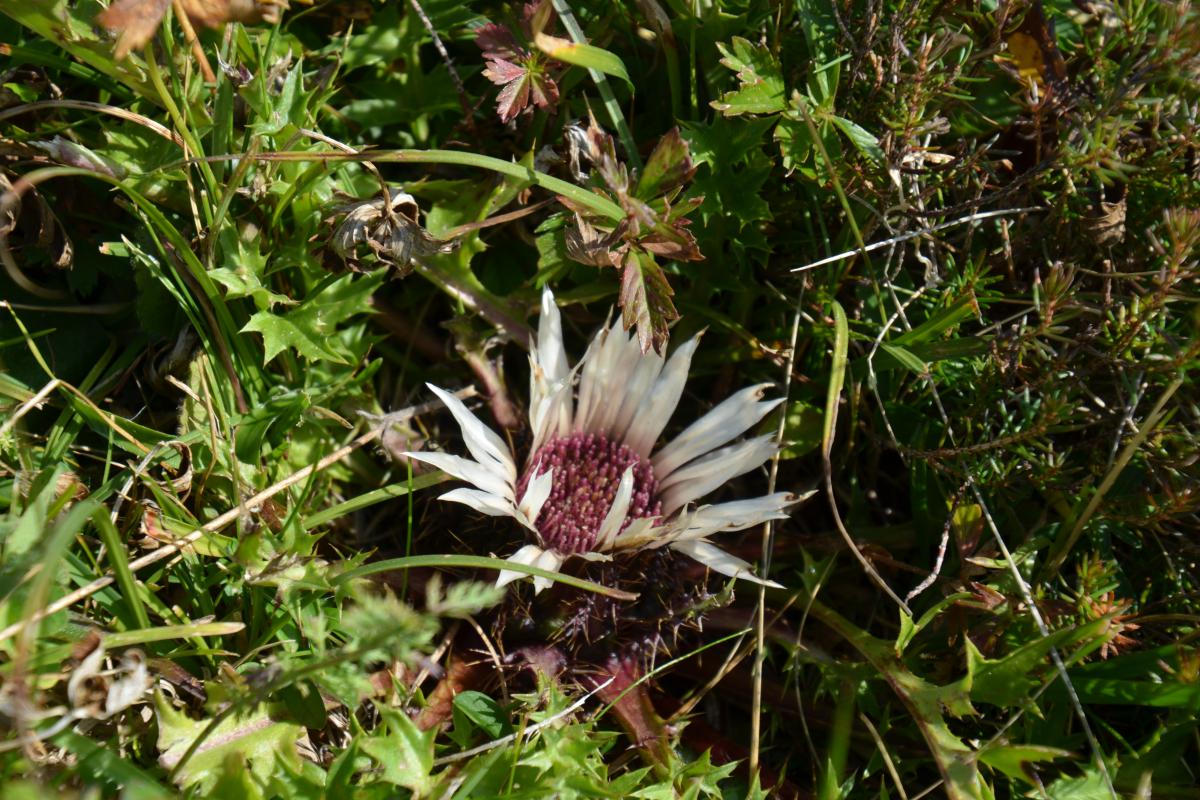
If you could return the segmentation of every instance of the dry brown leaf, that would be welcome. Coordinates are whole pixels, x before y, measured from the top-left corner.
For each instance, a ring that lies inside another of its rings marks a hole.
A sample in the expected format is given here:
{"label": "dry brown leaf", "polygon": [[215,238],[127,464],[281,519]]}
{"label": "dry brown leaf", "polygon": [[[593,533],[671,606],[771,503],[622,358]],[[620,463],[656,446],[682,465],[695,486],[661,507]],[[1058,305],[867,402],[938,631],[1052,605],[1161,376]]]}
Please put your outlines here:
{"label": "dry brown leaf", "polygon": [[[118,35],[115,53],[117,60],[125,58],[132,50],[139,49],[152,39],[172,0],[117,0],[95,18],[99,24]],[[214,29],[227,22],[256,23],[262,21],[273,23],[278,21],[280,13],[287,5],[287,0],[180,0],[180,5],[191,21]]]}

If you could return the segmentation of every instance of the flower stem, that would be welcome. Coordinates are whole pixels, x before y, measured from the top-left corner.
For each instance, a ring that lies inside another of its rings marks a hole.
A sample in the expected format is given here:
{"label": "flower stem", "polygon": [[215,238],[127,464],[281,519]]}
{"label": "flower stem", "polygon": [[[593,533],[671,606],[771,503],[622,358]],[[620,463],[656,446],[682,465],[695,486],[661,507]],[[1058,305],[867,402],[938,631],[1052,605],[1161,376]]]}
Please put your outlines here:
{"label": "flower stem", "polygon": [[[368,161],[376,163],[399,163],[452,164],[477,167],[525,180],[573,201],[615,221],[623,220],[626,214],[617,204],[591,191],[517,163],[474,153],[433,149],[429,150],[402,149],[373,151],[362,153],[282,151],[248,154],[239,157],[268,161]],[[219,159],[232,159],[240,156],[218,156]]]}

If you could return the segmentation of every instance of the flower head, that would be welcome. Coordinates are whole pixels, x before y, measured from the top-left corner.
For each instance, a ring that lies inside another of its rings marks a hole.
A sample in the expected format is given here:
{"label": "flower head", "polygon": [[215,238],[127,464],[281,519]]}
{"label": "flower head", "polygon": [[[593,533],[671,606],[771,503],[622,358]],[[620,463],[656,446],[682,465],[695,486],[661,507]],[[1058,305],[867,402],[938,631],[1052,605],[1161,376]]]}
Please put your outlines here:
{"label": "flower head", "polygon": [[[598,331],[581,361],[572,369],[563,345],[561,316],[549,288],[543,292],[538,335],[531,349],[530,424],[535,439],[521,467],[505,442],[448,392],[429,385],[458,421],[471,459],[443,453],[415,452],[408,454],[473,485],[443,494],[440,499],[463,503],[483,513],[515,518],[535,539],[511,556],[511,560],[556,572],[571,557],[605,561],[618,552],[669,547],[725,575],[771,584],[755,576],[750,564],[716,547],[707,537],[720,532],[742,530],[786,515],[786,509],[801,499],[786,491],[752,499],[694,507],[695,502],[730,480],[762,465],[776,450],[771,435],[737,440],[782,401],[762,399],[766,384],[749,387],[733,395],[656,451],[654,447],[678,405],[699,338],[688,340],[668,358],[651,351],[645,353],[617,322]],[[502,570],[498,583],[505,584],[522,575]],[[549,587],[551,580],[534,576],[535,590]]]}

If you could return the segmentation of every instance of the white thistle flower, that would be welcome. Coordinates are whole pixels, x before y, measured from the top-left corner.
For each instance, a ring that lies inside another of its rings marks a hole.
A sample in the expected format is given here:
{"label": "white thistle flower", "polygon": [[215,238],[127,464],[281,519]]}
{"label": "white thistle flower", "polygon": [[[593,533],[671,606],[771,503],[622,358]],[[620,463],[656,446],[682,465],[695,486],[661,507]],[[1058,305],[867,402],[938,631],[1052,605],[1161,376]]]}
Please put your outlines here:
{"label": "white thistle flower", "polygon": [[[536,541],[519,548],[510,560],[556,572],[571,556],[606,561],[612,553],[668,546],[723,574],[778,587],[754,574],[750,564],[707,541],[711,534],[745,529],[787,516],[786,509],[803,498],[787,492],[693,508],[693,503],[732,479],[762,465],[777,451],[770,435],[733,442],[782,402],[781,398],[762,400],[767,383],[749,387],[728,398],[655,452],[654,446],[678,405],[699,337],[687,341],[667,359],[653,351],[642,353],[636,339],[621,330],[619,321],[597,333],[580,363],[572,370],[565,352],[560,314],[550,289],[544,289],[537,340],[531,343],[530,423],[535,439],[522,469],[507,444],[448,391],[429,385],[458,421],[471,459],[438,452],[405,453],[473,485],[445,493],[440,499],[463,503],[487,515],[512,517],[532,532]],[[523,574],[503,569],[497,583],[504,586]],[[535,591],[549,587],[553,581],[534,575]]]}

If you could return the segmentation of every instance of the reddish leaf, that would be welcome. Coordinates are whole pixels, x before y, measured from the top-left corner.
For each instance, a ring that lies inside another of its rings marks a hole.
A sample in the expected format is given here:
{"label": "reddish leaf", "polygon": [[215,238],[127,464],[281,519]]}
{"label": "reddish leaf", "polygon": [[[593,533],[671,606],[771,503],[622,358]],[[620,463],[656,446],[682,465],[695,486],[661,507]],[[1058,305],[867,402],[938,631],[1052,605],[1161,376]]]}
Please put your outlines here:
{"label": "reddish leaf", "polygon": [[[519,43],[511,28],[493,23],[479,27],[474,42],[482,50],[487,66],[484,71],[485,77],[502,87],[497,99],[497,111],[502,121],[507,122],[533,106],[548,110],[556,106],[560,96],[554,74],[557,63]],[[553,13],[548,2],[525,5],[521,24],[527,45],[535,27],[539,30],[553,23]]]}
{"label": "reddish leaf", "polygon": [[661,354],[667,340],[669,323],[680,317],[671,300],[673,292],[662,270],[649,254],[627,252],[624,260],[619,298],[624,324],[627,330],[636,326],[639,343],[644,353],[652,347]]}
{"label": "reddish leaf", "polygon": [[661,138],[646,163],[634,193],[640,199],[647,200],[667,194],[689,182],[697,169],[692,162],[687,144],[681,137],[677,126]]}
{"label": "reddish leaf", "polygon": [[476,30],[475,44],[483,51],[485,58],[492,58],[510,60],[518,57],[521,51],[511,30],[505,26],[489,22]]}

